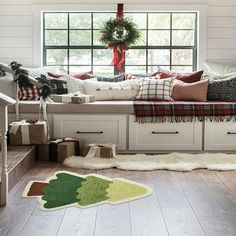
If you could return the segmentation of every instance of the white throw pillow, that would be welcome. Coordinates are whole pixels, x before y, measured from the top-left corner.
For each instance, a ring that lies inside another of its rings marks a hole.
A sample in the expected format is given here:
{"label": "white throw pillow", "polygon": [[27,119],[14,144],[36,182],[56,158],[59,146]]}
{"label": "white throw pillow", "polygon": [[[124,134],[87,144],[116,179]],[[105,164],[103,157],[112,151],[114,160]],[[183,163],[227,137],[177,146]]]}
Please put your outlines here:
{"label": "white throw pillow", "polygon": [[58,66],[43,66],[45,67],[29,68],[21,68],[26,70],[28,71],[30,76],[34,78],[37,78],[41,76],[41,74],[45,75],[45,76],[49,75],[47,74],[48,72],[55,73],[61,73]]}
{"label": "white throw pillow", "polygon": [[204,65],[205,68],[208,73],[225,74],[227,74],[236,73],[236,67],[235,67],[228,65],[218,63],[214,62],[206,62]]}
{"label": "white throw pillow", "polygon": [[157,80],[149,79],[144,79],[140,81],[140,90],[138,95],[136,98],[136,99],[145,100],[160,100],[169,101],[173,99],[171,99],[173,84],[176,78],[169,78],[167,79],[161,79]]}
{"label": "white throw pillow", "polygon": [[137,81],[135,80],[131,80],[113,83],[107,82],[98,82],[86,80],[84,80],[83,83],[86,93],[87,94],[91,95],[95,95],[95,99],[98,100],[131,100],[137,96],[139,91],[139,86]]}
{"label": "white throw pillow", "polygon": [[81,93],[85,94],[85,90],[83,84],[83,80],[78,79],[68,75],[64,75],[66,76],[59,78],[62,79],[66,80],[67,84],[67,87],[68,93],[82,92]]}

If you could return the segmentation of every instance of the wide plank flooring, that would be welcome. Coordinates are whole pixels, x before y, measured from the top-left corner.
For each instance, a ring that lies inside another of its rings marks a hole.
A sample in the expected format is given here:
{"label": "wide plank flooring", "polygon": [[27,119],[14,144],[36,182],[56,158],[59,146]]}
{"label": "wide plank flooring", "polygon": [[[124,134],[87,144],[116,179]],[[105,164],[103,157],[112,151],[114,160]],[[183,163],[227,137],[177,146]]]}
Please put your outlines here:
{"label": "wide plank flooring", "polygon": [[[65,236],[158,236],[174,235],[199,236],[203,235],[216,236],[236,235],[236,171],[223,172],[200,170],[189,172],[153,171],[122,171],[113,169],[98,171],[93,171],[70,168],[66,167],[61,164],[42,162],[37,162],[33,168],[24,175],[16,186],[11,190],[8,206],[0,208],[0,236],[35,236],[39,235],[46,236],[52,236],[56,235]],[[113,178],[118,177],[125,178],[145,184],[151,187],[154,191],[152,195],[145,198],[118,205],[113,205],[105,204],[86,209],[82,209],[75,207],[69,207],[64,209],[48,212],[37,210],[36,198],[22,198],[21,194],[25,186],[29,180],[43,180],[59,170],[64,170],[73,171],[81,174],[96,173],[104,175]]]}

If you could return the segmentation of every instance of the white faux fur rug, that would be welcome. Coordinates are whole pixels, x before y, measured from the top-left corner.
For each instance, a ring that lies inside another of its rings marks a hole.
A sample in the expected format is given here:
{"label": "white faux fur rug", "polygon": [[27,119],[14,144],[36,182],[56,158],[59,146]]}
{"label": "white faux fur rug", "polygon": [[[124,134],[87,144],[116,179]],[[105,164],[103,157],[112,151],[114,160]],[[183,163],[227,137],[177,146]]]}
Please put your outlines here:
{"label": "white faux fur rug", "polygon": [[115,168],[125,170],[162,170],[162,169],[178,171],[190,171],[196,169],[221,170],[236,170],[236,154],[209,153],[197,154],[175,153],[169,153],[171,154],[155,155],[147,155],[143,154],[129,155],[118,155],[117,158],[112,158],[108,159],[104,158],[87,158],[76,156],[71,157],[66,159],[64,162],[65,166],[96,170],[97,169],[102,169]]}

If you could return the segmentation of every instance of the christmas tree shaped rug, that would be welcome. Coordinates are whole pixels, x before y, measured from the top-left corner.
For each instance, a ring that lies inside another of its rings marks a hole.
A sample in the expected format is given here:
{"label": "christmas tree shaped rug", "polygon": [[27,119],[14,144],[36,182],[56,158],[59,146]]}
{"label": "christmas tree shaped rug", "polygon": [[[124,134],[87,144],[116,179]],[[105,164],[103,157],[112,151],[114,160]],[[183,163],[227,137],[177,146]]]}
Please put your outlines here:
{"label": "christmas tree shaped rug", "polygon": [[141,198],[149,195],[153,192],[149,187],[129,180],[118,178],[113,179],[100,175],[95,174],[81,175],[71,172],[64,171],[56,172],[56,173],[45,181],[30,181],[26,187],[22,195],[24,197],[37,197],[40,209],[45,210],[52,210],[70,206],[75,206],[83,208],[89,207],[104,203],[113,204],[117,204]]}

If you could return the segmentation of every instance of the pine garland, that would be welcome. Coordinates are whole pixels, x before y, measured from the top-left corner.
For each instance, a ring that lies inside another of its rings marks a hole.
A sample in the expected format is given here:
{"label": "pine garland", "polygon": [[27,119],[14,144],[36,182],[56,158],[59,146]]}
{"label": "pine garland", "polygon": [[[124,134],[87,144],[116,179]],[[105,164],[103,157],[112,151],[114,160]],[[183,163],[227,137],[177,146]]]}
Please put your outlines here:
{"label": "pine garland", "polygon": [[[29,72],[26,70],[21,68],[22,65],[18,63],[15,61],[14,61],[10,63],[10,66],[12,70],[16,76],[16,79],[13,81],[17,82],[20,88],[27,87],[33,88],[31,87],[36,86],[38,86],[29,80]],[[44,100],[50,96],[52,92],[52,87],[51,89],[49,81],[45,75],[41,75],[40,77],[36,78],[35,78],[41,85],[42,91],[40,95]]]}

